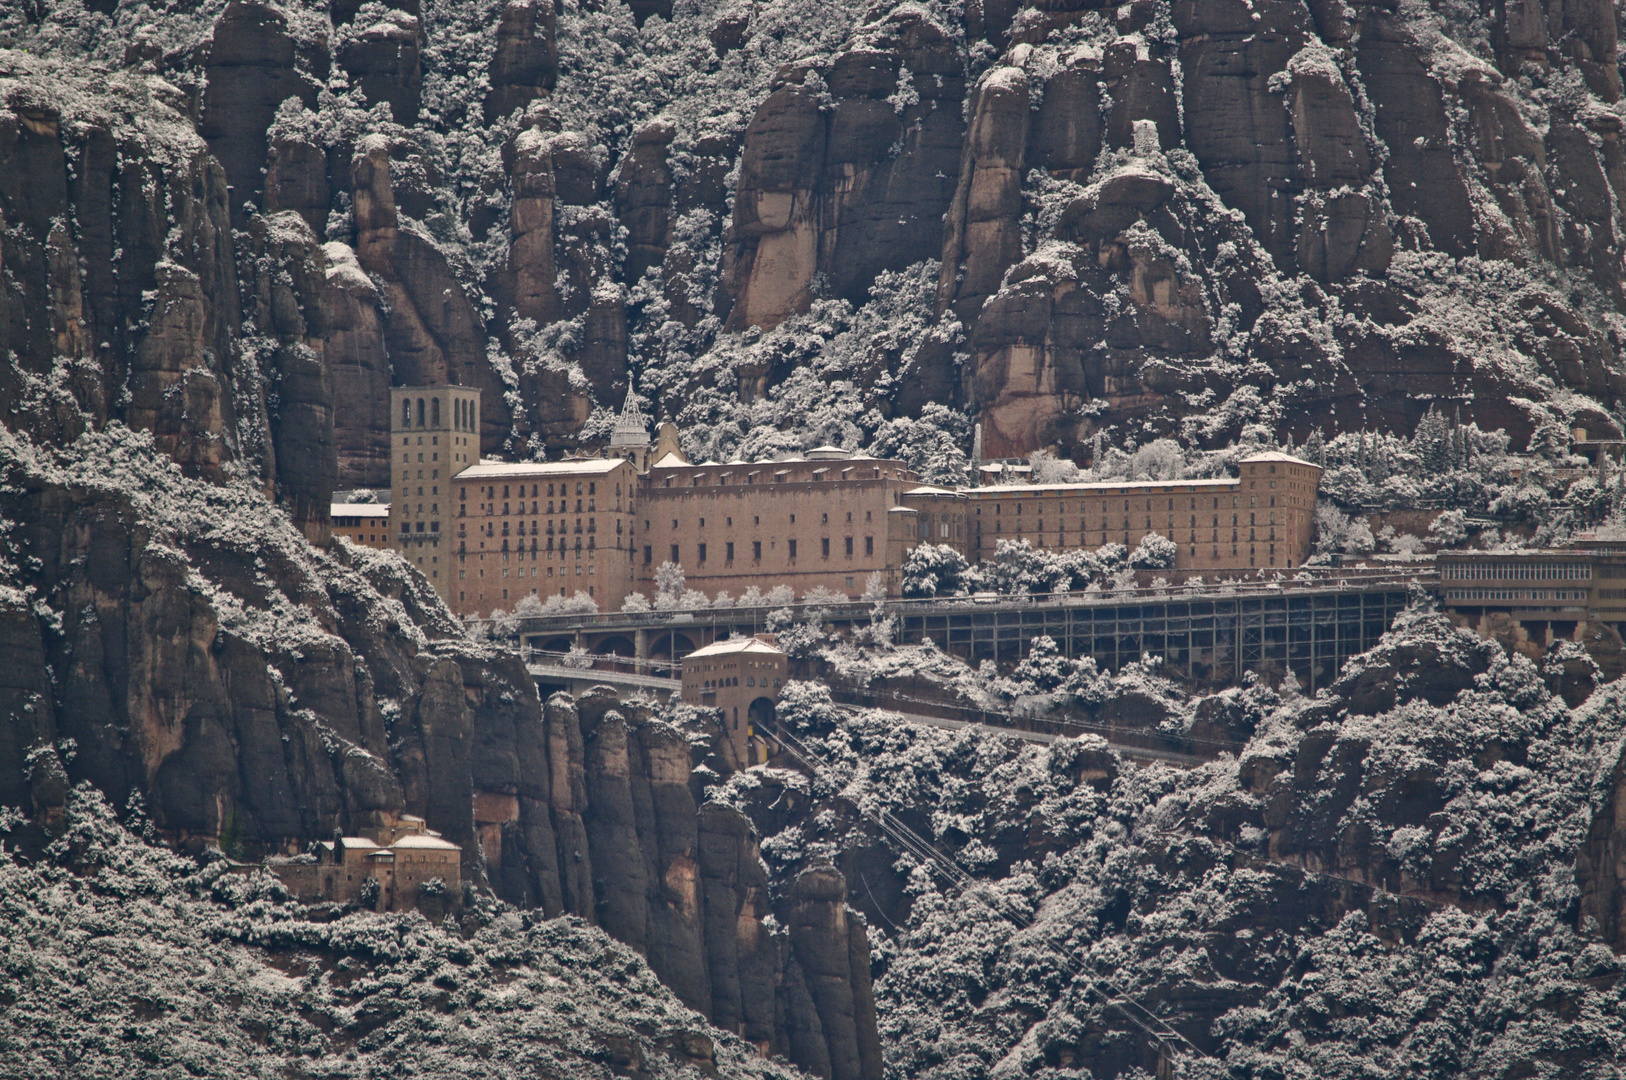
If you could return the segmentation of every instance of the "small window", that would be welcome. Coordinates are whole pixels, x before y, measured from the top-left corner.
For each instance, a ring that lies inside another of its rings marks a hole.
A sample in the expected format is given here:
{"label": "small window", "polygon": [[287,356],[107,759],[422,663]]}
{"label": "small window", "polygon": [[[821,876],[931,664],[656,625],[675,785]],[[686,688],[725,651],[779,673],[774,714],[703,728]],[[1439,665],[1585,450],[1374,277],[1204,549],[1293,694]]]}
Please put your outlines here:
{"label": "small window", "polygon": [[788,549],[788,557],[792,560],[797,559],[797,542],[794,538],[787,541]]}

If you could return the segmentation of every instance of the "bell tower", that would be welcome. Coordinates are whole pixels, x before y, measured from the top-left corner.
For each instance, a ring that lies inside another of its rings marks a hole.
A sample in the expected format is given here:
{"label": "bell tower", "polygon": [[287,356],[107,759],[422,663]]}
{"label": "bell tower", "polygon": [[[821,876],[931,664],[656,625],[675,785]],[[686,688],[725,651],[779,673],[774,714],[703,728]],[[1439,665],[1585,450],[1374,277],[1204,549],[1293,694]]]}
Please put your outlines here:
{"label": "bell tower", "polygon": [[417,567],[445,599],[451,587],[450,560],[451,477],[479,462],[480,390],[461,386],[439,385],[418,387],[399,387],[391,389],[391,486],[390,527],[391,546]]}

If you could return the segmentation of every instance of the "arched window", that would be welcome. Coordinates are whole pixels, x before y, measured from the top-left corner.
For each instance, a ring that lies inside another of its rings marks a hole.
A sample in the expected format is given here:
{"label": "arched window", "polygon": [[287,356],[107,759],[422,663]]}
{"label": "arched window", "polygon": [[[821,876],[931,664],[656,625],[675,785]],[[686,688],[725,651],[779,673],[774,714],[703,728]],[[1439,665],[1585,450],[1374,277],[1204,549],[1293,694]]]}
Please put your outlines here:
{"label": "arched window", "polygon": [[441,402],[439,398],[431,399],[431,425],[438,428],[441,424]]}
{"label": "arched window", "polygon": [[425,399],[419,398],[417,401],[417,426],[421,427],[425,426]]}
{"label": "arched window", "polygon": [[411,399],[402,399],[403,412],[402,415],[402,427],[411,427]]}

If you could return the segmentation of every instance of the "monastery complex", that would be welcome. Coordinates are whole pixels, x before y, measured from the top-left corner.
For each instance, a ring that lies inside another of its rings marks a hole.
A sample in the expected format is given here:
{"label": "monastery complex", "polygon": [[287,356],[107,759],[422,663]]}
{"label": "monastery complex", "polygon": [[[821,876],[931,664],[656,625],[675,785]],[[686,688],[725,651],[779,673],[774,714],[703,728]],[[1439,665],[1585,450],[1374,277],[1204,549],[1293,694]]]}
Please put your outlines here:
{"label": "monastery complex", "polygon": [[1284,453],[1262,453],[1241,460],[1238,477],[1150,483],[1038,484],[1000,482],[956,489],[925,485],[903,464],[824,446],[784,460],[691,463],[683,454],[674,425],[664,423],[653,442],[631,396],[602,455],[539,463],[507,463],[478,457],[480,391],[446,385],[392,389],[391,500],[388,508],[336,503],[334,529],[356,542],[396,549],[421,570],[456,614],[480,616],[511,607],[522,598],[586,595],[602,610],[617,610],[633,592],[654,595],[656,570],[667,561],[683,567],[687,587],[713,596],[788,585],[800,595],[820,587],[858,598],[876,581],[889,597],[900,595],[903,561],[921,542],[953,546],[973,562],[992,557],[1000,540],[1027,540],[1037,547],[1061,550],[1118,542],[1132,549],[1153,531],[1178,544],[1176,570],[1237,572],[1298,566],[1308,557],[1320,468]]}

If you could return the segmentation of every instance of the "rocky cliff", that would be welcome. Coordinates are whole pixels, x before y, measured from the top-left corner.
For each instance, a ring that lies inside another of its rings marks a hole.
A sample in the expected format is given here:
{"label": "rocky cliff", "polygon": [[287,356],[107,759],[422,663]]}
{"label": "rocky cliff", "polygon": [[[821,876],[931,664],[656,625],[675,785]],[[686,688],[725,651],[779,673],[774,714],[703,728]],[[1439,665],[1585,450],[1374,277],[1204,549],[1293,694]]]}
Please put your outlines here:
{"label": "rocky cliff", "polygon": [[[1201,443],[1234,438],[1247,424],[1409,431],[1432,403],[1521,437],[1548,415],[1605,432],[1621,391],[1623,115],[1615,12],[1606,0],[1491,5],[1271,0],[885,4],[863,13],[800,0],[666,6],[467,2],[378,4],[196,0],[150,22],[140,4],[9,8],[0,18],[7,85],[0,190],[7,221],[7,391],[56,427],[118,415],[151,424],[209,468],[265,414],[273,436],[250,455],[263,480],[303,507],[328,483],[382,486],[385,386],[447,379],[485,389],[483,445],[522,452],[601,439],[631,376],[662,414],[693,424],[747,426],[766,417],[801,442],[830,432],[854,443],[933,404],[982,422],[989,455],[1173,433]],[[795,378],[805,359],[863,313],[922,326],[912,338],[857,358],[820,396]],[[336,468],[315,441],[325,409],[334,410]],[[898,273],[936,276],[935,296],[899,292]]]}

